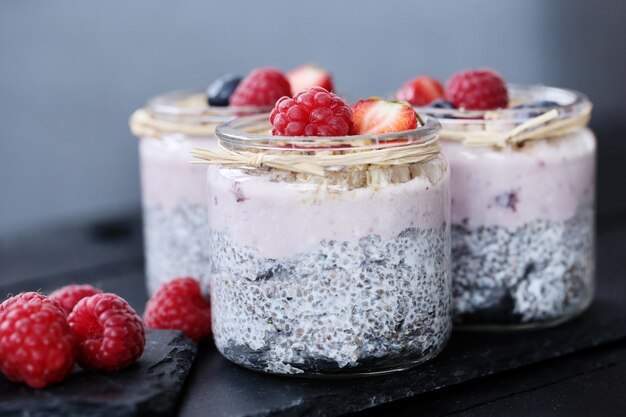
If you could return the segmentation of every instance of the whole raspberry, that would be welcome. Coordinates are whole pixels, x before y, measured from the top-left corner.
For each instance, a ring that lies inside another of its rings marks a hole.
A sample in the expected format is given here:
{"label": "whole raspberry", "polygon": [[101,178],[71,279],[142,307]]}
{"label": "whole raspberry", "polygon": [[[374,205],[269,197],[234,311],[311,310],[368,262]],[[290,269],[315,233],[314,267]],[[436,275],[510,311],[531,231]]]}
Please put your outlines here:
{"label": "whole raspberry", "polygon": [[50,299],[44,295],[40,293],[36,292],[23,292],[19,294],[11,297],[0,304],[0,313],[7,308],[16,304],[23,304],[35,299],[41,300],[43,303],[52,304],[61,309],[61,306],[55,301]]}
{"label": "whole raspberry", "polygon": [[25,383],[33,388],[41,388],[61,381],[69,375],[74,367],[76,355],[76,346],[74,338],[66,321],[65,314],[56,302],[48,299],[37,293],[23,293],[4,302],[0,314],[0,369],[9,379]]}
{"label": "whole raspberry", "polygon": [[84,284],[86,285],[68,285],[58,289],[49,295],[49,298],[58,302],[68,316],[71,313],[75,305],[83,298],[91,296],[102,292],[102,291],[90,285]]}
{"label": "whole raspberry", "polygon": [[272,131],[273,135],[286,136],[342,136],[350,134],[353,129],[352,110],[341,98],[321,87],[313,87],[308,90],[298,94],[292,98],[284,97],[278,100],[270,116],[270,121],[274,127]]}
{"label": "whole raspberry", "polygon": [[194,278],[177,278],[162,285],[153,295],[147,303],[144,315],[144,319],[148,328],[157,329],[173,329],[183,331],[187,337],[197,342],[211,335],[211,318],[210,303],[203,297],[199,284]]}
{"label": "whole raspberry", "polygon": [[260,68],[253,71],[239,83],[229,100],[229,105],[234,106],[272,106],[281,97],[285,95],[291,95],[291,89],[289,81],[281,71],[273,68]]}
{"label": "whole raspberry", "polygon": [[115,371],[128,366],[137,360],[143,352],[145,344],[145,327],[141,319],[130,305],[122,298],[112,293],[100,293],[80,300],[67,319],[71,330],[78,344],[78,364],[86,369],[93,370]]}
{"label": "whole raspberry", "polygon": [[462,71],[452,76],[447,82],[445,94],[445,99],[453,104],[458,108],[464,108],[470,110],[488,110],[500,108],[504,108],[508,106],[508,91],[505,83],[501,77],[494,71],[486,69],[479,70],[468,70]]}

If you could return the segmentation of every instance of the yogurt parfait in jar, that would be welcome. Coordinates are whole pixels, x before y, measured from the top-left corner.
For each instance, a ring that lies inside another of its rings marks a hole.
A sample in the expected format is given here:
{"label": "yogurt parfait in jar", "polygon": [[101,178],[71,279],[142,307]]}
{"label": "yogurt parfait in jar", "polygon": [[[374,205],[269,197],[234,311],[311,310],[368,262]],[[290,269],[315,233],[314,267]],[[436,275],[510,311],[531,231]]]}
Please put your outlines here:
{"label": "yogurt parfait in jar", "polygon": [[456,324],[485,329],[512,329],[540,327],[558,324],[579,314],[590,305],[594,292],[594,221],[596,138],[587,127],[592,106],[585,96],[575,91],[542,86],[506,85],[498,75],[488,70],[469,70],[458,73],[448,81],[443,98],[419,109],[438,118],[442,125],[442,150],[451,165],[453,302]]}
{"label": "yogurt parfait in jar", "polygon": [[208,290],[208,261],[206,233],[197,233],[207,227],[206,167],[191,164],[190,150],[197,147],[213,149],[217,146],[215,127],[236,117],[268,112],[279,97],[290,92],[289,80],[279,71],[268,67],[252,71],[246,78],[227,75],[215,81],[205,93],[201,91],[181,91],[168,93],[149,100],[145,107],[134,112],[130,120],[131,131],[139,138],[146,275],[148,292],[152,293],[163,283],[177,277],[194,277]]}
{"label": "yogurt parfait in jar", "polygon": [[440,154],[437,121],[431,117],[419,118],[409,104],[372,99],[361,101],[351,108],[340,98],[317,86],[291,98],[283,97],[269,116],[244,117],[217,128],[220,147],[215,151],[195,150],[194,155],[210,165],[208,176],[209,242],[212,261],[211,292],[213,335],[218,350],[232,362],[254,370],[283,375],[334,376],[383,373],[405,369],[432,358],[441,351],[451,332],[450,236],[448,166]]}

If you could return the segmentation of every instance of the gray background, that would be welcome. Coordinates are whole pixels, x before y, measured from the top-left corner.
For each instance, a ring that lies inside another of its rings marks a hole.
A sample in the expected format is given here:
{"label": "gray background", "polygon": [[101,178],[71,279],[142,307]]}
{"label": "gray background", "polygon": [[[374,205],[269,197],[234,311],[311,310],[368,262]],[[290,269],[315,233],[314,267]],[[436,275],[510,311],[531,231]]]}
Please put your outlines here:
{"label": "gray background", "polygon": [[[453,72],[468,67],[493,67],[512,82],[549,84],[583,90],[595,103],[593,126],[600,135],[601,151],[612,154],[615,161],[623,156],[619,136],[602,132],[625,132],[626,98],[626,2],[570,0],[496,1],[484,0],[444,1],[270,1],[60,0],[54,1],[0,0],[0,233],[7,235],[52,222],[67,222],[77,218],[107,217],[138,209],[139,201],[136,141],[127,130],[128,115],[150,96],[172,89],[204,86],[224,72],[247,73],[252,67],[272,65],[286,70],[305,62],[315,62],[332,70],[339,90],[353,97],[388,94],[410,77],[424,72],[445,80]],[[623,185],[607,181],[602,194],[625,194]],[[601,167],[601,179],[610,170]],[[616,172],[621,175],[621,166],[615,165]]]}

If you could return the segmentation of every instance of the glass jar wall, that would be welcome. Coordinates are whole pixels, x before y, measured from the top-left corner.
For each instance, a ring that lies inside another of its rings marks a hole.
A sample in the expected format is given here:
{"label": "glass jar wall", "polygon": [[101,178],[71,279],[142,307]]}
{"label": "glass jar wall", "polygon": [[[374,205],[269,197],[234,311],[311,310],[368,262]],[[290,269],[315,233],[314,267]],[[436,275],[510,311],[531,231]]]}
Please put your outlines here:
{"label": "glass jar wall", "polygon": [[[481,328],[512,329],[553,325],[569,319],[584,311],[591,302],[594,291],[594,218],[596,141],[592,132],[586,127],[591,109],[589,101],[581,94],[567,90],[536,86],[509,86],[512,107],[527,103],[553,101],[544,109],[521,107],[486,112],[428,109],[442,124],[442,149],[451,166],[453,286],[455,322],[460,325]],[[546,121],[517,132],[511,130],[549,111],[553,113]],[[507,143],[503,146],[486,146],[483,134],[498,133]],[[515,141],[515,137],[524,139],[524,135],[533,136],[527,140]]]}
{"label": "glass jar wall", "polygon": [[193,277],[201,283],[205,291],[208,291],[207,263],[211,261],[207,252],[206,234],[196,232],[207,226],[206,191],[206,167],[191,164],[191,150],[197,147],[213,149],[216,145],[215,126],[232,119],[237,115],[258,113],[269,109],[259,108],[208,107],[204,92],[183,92],[168,93],[150,100],[144,108],[135,112],[131,118],[130,123],[134,134],[140,137],[139,148],[141,175],[145,257],[147,286],[149,293],[153,293],[162,283],[177,277]]}
{"label": "glass jar wall", "polygon": [[268,155],[298,155],[303,159],[292,166],[301,166],[318,157],[350,154],[365,158],[375,149],[398,149],[427,143],[438,150],[420,162],[385,165],[370,164],[326,165],[320,175],[262,166],[210,166],[208,173],[210,255],[212,259],[211,296],[214,340],[219,351],[230,360],[251,369],[278,374],[330,376],[387,372],[405,369],[437,355],[449,337],[451,321],[448,165],[439,154],[436,140],[438,123],[427,117],[426,125],[411,131],[375,136],[353,136],[334,138],[297,138],[265,136],[248,132],[266,132],[270,124],[266,116],[239,119],[217,129],[217,134],[225,148],[248,153],[247,160],[272,159]]}

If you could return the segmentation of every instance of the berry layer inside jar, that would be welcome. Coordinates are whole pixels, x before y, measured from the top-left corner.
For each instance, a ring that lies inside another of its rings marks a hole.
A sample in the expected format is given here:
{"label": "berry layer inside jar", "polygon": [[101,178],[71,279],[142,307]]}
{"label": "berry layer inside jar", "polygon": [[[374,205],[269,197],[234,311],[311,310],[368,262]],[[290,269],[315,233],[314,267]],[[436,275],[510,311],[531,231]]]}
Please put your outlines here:
{"label": "berry layer inside jar", "polygon": [[272,174],[240,175],[232,170],[224,173],[213,167],[209,168],[209,182],[210,228],[215,231],[227,233],[237,244],[253,247],[263,256],[278,259],[307,250],[325,239],[354,242],[366,235],[375,234],[386,240],[411,227],[428,228],[439,228],[448,221],[448,171],[446,163],[438,159],[426,163],[407,166],[388,168],[363,174],[363,179],[377,177],[378,183],[366,185],[345,183],[339,173],[337,182],[330,184],[323,179],[288,177],[283,177]]}
{"label": "berry layer inside jar", "polygon": [[198,147],[213,149],[217,147],[217,139],[213,137],[204,137],[190,138],[177,135],[167,137],[157,138],[141,138],[140,143],[140,157],[143,204],[151,206],[156,205],[169,209],[173,209],[179,205],[181,201],[206,206],[206,166],[192,164],[191,149]]}
{"label": "berry layer inside jar", "polygon": [[580,204],[592,202],[594,196],[595,172],[595,139],[589,129],[582,129],[560,138],[528,142],[519,149],[507,148],[500,150],[486,147],[468,148],[457,142],[443,141],[442,146],[444,155],[451,165],[452,224],[465,223],[472,227],[497,225],[513,229],[535,219],[562,221],[573,217]]}

